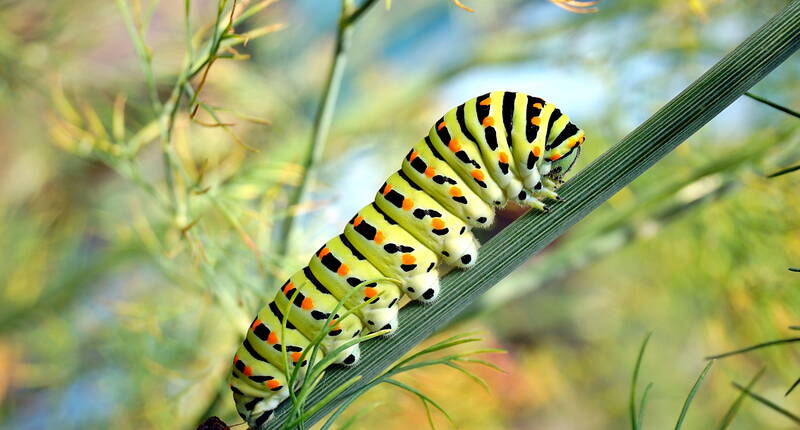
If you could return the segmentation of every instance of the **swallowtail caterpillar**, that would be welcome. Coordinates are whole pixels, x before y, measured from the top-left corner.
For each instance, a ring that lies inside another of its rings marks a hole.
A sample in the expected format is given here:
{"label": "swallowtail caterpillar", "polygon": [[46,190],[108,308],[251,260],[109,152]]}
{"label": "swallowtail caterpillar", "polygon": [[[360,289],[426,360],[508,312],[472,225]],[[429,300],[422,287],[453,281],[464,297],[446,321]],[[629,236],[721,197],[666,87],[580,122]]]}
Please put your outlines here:
{"label": "swallowtail caterpillar", "polygon": [[[559,200],[555,190],[577,159],[586,136],[557,107],[541,99],[518,92],[489,92],[448,111],[409,152],[398,171],[392,174],[380,188],[373,201],[361,209],[348,223],[341,234],[328,241],[314,254],[308,265],[291,276],[277,293],[274,301],[262,308],[248,330],[243,344],[236,352],[229,382],[239,415],[252,426],[258,427],[267,421],[276,407],[290,395],[286,379],[296,365],[302,375],[309,361],[300,359],[304,350],[321,330],[329,330],[321,344],[321,353],[328,353],[364,332],[398,329],[398,303],[402,294],[425,303],[434,302],[439,290],[439,262],[458,268],[468,268],[475,263],[479,244],[471,232],[471,228],[486,228],[493,224],[494,209],[512,201],[547,212],[546,200]],[[336,363],[351,365],[358,361],[360,354],[357,343],[337,354]],[[327,328],[329,317],[342,299],[341,311],[363,305],[342,319],[337,311]],[[285,314],[288,318],[284,336],[280,336]],[[288,358],[284,366],[284,350]]]}

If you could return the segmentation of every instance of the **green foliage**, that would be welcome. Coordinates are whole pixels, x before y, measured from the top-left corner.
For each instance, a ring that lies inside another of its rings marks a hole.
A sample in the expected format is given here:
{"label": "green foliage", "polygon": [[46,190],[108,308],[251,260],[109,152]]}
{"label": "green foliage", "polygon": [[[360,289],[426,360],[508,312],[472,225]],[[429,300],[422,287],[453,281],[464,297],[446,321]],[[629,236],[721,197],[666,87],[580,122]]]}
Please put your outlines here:
{"label": "green foliage", "polygon": [[[455,424],[452,418],[442,406],[421,391],[396,379],[397,376],[413,370],[434,366],[445,366],[456,370],[474,381],[485,389],[489,390],[487,383],[481,378],[466,368],[464,364],[476,364],[496,371],[503,372],[501,368],[489,362],[475,357],[477,355],[503,353],[501,349],[480,349],[452,354],[440,357],[429,357],[435,353],[463,345],[480,341],[480,338],[473,337],[469,334],[462,334],[449,337],[419,351],[411,354],[394,364],[381,374],[368,383],[351,390],[345,390],[340,388],[336,390],[340,395],[335,399],[329,396],[317,404],[319,408],[332,404],[334,400],[341,403],[333,412],[323,425],[322,430],[329,429],[349,406],[362,395],[375,386],[385,383],[399,388],[413,395],[419,399],[423,406],[431,429],[435,429],[433,418],[430,407],[432,406],[439,411],[449,420],[451,424]],[[344,388],[350,388],[355,382],[354,378],[353,383],[349,384]]]}

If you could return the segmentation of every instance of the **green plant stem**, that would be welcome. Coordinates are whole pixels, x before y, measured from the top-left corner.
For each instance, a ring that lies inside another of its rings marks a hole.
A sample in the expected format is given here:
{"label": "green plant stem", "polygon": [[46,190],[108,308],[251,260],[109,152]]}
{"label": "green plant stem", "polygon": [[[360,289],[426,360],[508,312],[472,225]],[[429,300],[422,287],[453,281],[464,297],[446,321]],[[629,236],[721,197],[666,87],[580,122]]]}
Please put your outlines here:
{"label": "green plant stem", "polygon": [[158,122],[163,154],[163,161],[165,172],[165,178],[169,195],[172,196],[172,206],[175,211],[174,215],[178,214],[178,192],[175,186],[173,174],[173,168],[176,163],[169,144],[169,129],[163,115],[165,108],[160,101],[152,67],[152,55],[151,51],[144,41],[144,29],[139,28],[135,23],[134,18],[126,0],[116,0],[117,5],[121,12],[124,23],[131,38],[147,83],[148,93],[154,114],[158,117]]}
{"label": "green plant stem", "polygon": [[[442,280],[440,298],[434,306],[407,305],[400,314],[400,327],[392,337],[373,340],[362,345],[362,360],[356,365],[346,368],[331,368],[308,400],[309,404],[316,403],[341,384],[359,374],[363,378],[351,388],[357,388],[378,375],[386,368],[461,312],[488,289],[552,241],[643,173],[713,118],[797,50],[800,46],[800,0],[794,0],[665,106],[561,188],[564,201],[553,205],[549,214],[528,213],[513,223],[484,245],[476,265],[470,270],[452,272]],[[321,408],[306,421],[309,426],[333,410],[341,399],[337,399]],[[271,428],[279,427],[287,417],[289,405],[285,402],[276,410]]]}
{"label": "green plant stem", "polygon": [[294,189],[288,201],[287,208],[287,215],[278,233],[276,247],[279,259],[284,258],[290,251],[289,245],[296,218],[297,207],[303,202],[309,183],[315,176],[315,171],[323,153],[330,129],[339,93],[347,59],[347,54],[352,38],[353,26],[377,0],[367,0],[354,11],[353,6],[353,0],[343,0],[341,15],[338,22],[335,47],[332,61],[312,129],[311,141],[306,153],[302,162],[303,174],[300,179],[300,183]]}

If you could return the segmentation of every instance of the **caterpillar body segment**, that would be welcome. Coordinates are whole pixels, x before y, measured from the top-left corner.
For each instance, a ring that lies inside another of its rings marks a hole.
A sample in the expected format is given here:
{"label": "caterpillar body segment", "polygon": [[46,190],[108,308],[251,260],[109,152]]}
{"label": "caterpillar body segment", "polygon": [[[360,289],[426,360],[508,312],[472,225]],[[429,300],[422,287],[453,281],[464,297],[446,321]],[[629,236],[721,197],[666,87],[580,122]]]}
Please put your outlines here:
{"label": "caterpillar body segment", "polygon": [[[275,302],[280,311],[288,315],[288,320],[302,333],[309,339],[314,339],[319,332],[327,329],[327,324],[331,325],[330,329],[323,339],[321,345],[323,352],[331,352],[346,342],[360,334],[363,326],[360,320],[352,314],[341,319],[340,315],[345,312],[346,308],[341,307],[328,324],[329,316],[333,313],[340,301],[311,273],[310,268],[306,267],[296,273],[284,284],[276,295]],[[361,355],[358,345],[353,345],[338,355],[335,362],[339,364],[351,365],[356,363]]]}
{"label": "caterpillar body segment", "polygon": [[431,149],[436,157],[448,163],[473,191],[487,203],[494,206],[500,206],[507,200],[503,192],[483,166],[479,150],[473,141],[467,139],[460,131],[460,127],[456,128],[458,124],[449,123],[445,120],[448,114],[431,128],[428,139],[431,143]]}
{"label": "caterpillar body segment", "polygon": [[373,202],[361,209],[350,221],[345,228],[344,234],[357,249],[368,258],[370,262],[387,277],[402,280],[404,292],[413,300],[433,301],[439,292],[438,260],[436,254],[421,243],[411,234],[389,217]]}
{"label": "caterpillar body segment", "polygon": [[[306,359],[301,360],[302,353],[308,346],[311,341],[292,324],[287,321],[287,326],[282,329],[282,319],[270,307],[265,307],[259,313],[248,330],[242,346],[252,357],[260,361],[271,363],[286,373],[290,373],[295,366],[299,366],[301,376],[305,374],[307,363]],[[286,351],[287,361],[290,367],[286,368],[283,359],[283,351]],[[276,305],[274,310],[278,310]]]}
{"label": "caterpillar body segment", "polygon": [[[379,189],[373,201],[362,208],[346,225],[342,233],[325,243],[311,258],[308,265],[292,275],[276,294],[274,301],[264,307],[253,322],[235,356],[229,381],[238,413],[243,419],[257,428],[269,420],[275,408],[289,396],[287,375],[297,369],[300,379],[291,383],[296,390],[306,373],[309,361],[301,356],[322,331],[321,354],[329,354],[363,333],[398,329],[398,311],[401,294],[423,303],[433,303],[439,292],[439,262],[465,269],[476,263],[479,245],[471,232],[471,228],[488,228],[494,221],[494,209],[513,201],[547,212],[546,202],[559,199],[556,190],[579,156],[586,135],[560,109],[542,99],[515,92],[496,91],[481,95],[450,110],[436,121],[428,133],[406,155],[399,170],[392,174]],[[356,343],[336,355],[335,363],[351,365],[358,361],[361,351]],[[285,318],[286,328],[280,332]]]}
{"label": "caterpillar body segment", "polygon": [[252,357],[243,346],[238,349],[233,362],[233,369],[228,381],[231,388],[238,413],[246,421],[252,425],[259,426],[270,418],[274,409],[284,400],[289,397],[287,378],[284,372],[270,363],[261,361]]}
{"label": "caterpillar body segment", "polygon": [[491,103],[492,99],[497,100],[504,100],[504,92],[494,92],[469,101],[464,104],[465,116],[464,122],[469,133],[479,147],[486,168],[494,180],[503,190],[506,200],[514,200],[522,189],[522,184],[518,178],[516,166],[510,163],[512,153],[509,144],[503,119],[503,103]]}
{"label": "caterpillar body segment", "polygon": [[[381,330],[395,330],[398,325],[397,315],[399,308],[398,303],[402,294],[397,284],[381,279],[384,275],[369,262],[365,256],[354,247],[343,234],[328,241],[311,259],[308,267],[317,280],[327,287],[338,300],[346,300],[343,305],[348,309],[353,309],[363,302],[368,302],[356,312],[367,330],[374,332]],[[360,288],[360,291],[349,294],[353,288]],[[364,283],[372,279],[374,282]]]}
{"label": "caterpillar body segment", "polygon": [[403,177],[420,188],[452,213],[458,216],[465,222],[473,227],[488,228],[494,221],[494,209],[461,180],[457,173],[444,161],[434,156],[427,143],[427,139],[422,139],[407,155],[403,161],[401,171]]}
{"label": "caterpillar body segment", "polygon": [[459,218],[451,213],[430,196],[422,192],[413,182],[407,181],[398,172],[388,178],[376,195],[375,202],[379,209],[417,239],[424,245],[438,254],[447,264],[464,268],[471,266],[477,258],[477,245],[469,227]]}

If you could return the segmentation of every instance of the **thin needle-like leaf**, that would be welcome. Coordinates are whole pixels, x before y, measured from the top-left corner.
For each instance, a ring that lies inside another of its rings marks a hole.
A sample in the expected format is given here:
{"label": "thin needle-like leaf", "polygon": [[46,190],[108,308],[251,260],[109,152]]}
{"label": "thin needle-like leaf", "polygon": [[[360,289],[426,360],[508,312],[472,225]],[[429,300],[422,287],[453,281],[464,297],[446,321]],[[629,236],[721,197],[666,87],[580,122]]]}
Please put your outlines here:
{"label": "thin needle-like leaf", "polygon": [[[767,176],[769,178],[773,178],[787,174],[795,171],[800,170],[800,165],[796,165],[779,170]],[[800,271],[800,269],[791,268],[788,270],[796,271]]]}
{"label": "thin needle-like leaf", "polygon": [[747,347],[741,349],[707,357],[706,359],[710,360],[722,358],[734,355],[740,354],[759,349],[771,346],[792,343],[800,341],[800,337],[796,337],[794,338],[790,338],[771,341],[758,344]]}
{"label": "thin needle-like leaf", "polygon": [[784,396],[788,396],[799,384],[800,386],[800,378],[798,378],[787,391]]}
{"label": "thin needle-like leaf", "polygon": [[640,427],[637,417],[636,409],[637,393],[636,395],[639,374],[644,354],[648,343],[651,337],[652,333],[648,333],[645,338],[639,350],[635,364],[631,385],[629,400],[629,412],[632,430],[638,430]]}
{"label": "thin needle-like leaf", "polygon": [[761,97],[753,94],[749,92],[746,92],[745,95],[757,101],[780,111],[788,114],[797,118],[800,118],[800,112],[795,111],[791,109],[776,103]]}
{"label": "thin needle-like leaf", "polygon": [[643,421],[649,393],[653,386],[652,382],[646,386],[644,391],[640,402],[638,415],[637,422],[638,428],[643,428]]}
{"label": "thin needle-like leaf", "polygon": [[[746,397],[746,391],[743,390],[732,405],[724,417],[719,427],[719,430],[725,430],[729,427],[739,410],[743,402]],[[747,391],[751,390],[755,383],[760,379],[766,369],[762,368],[751,380],[748,384],[746,388]]]}
{"label": "thin needle-like leaf", "polygon": [[[423,401],[423,403],[432,405],[444,415],[450,422],[454,424],[454,422],[451,417],[443,407],[426,395],[420,391],[415,388],[400,382],[394,379],[389,378],[385,380],[385,382],[403,389],[415,395]],[[433,427],[433,423],[430,419],[431,426]]]}
{"label": "thin needle-like leaf", "polygon": [[733,381],[732,385],[738,389],[744,392],[755,400],[764,405],[786,417],[795,423],[800,424],[800,416],[798,416],[768,399]]}
{"label": "thin needle-like leaf", "polygon": [[685,420],[686,415],[690,406],[700,387],[703,381],[713,365],[715,361],[711,359],[708,363],[703,370],[692,388],[684,404],[675,427],[675,430],[680,430],[682,427]]}

